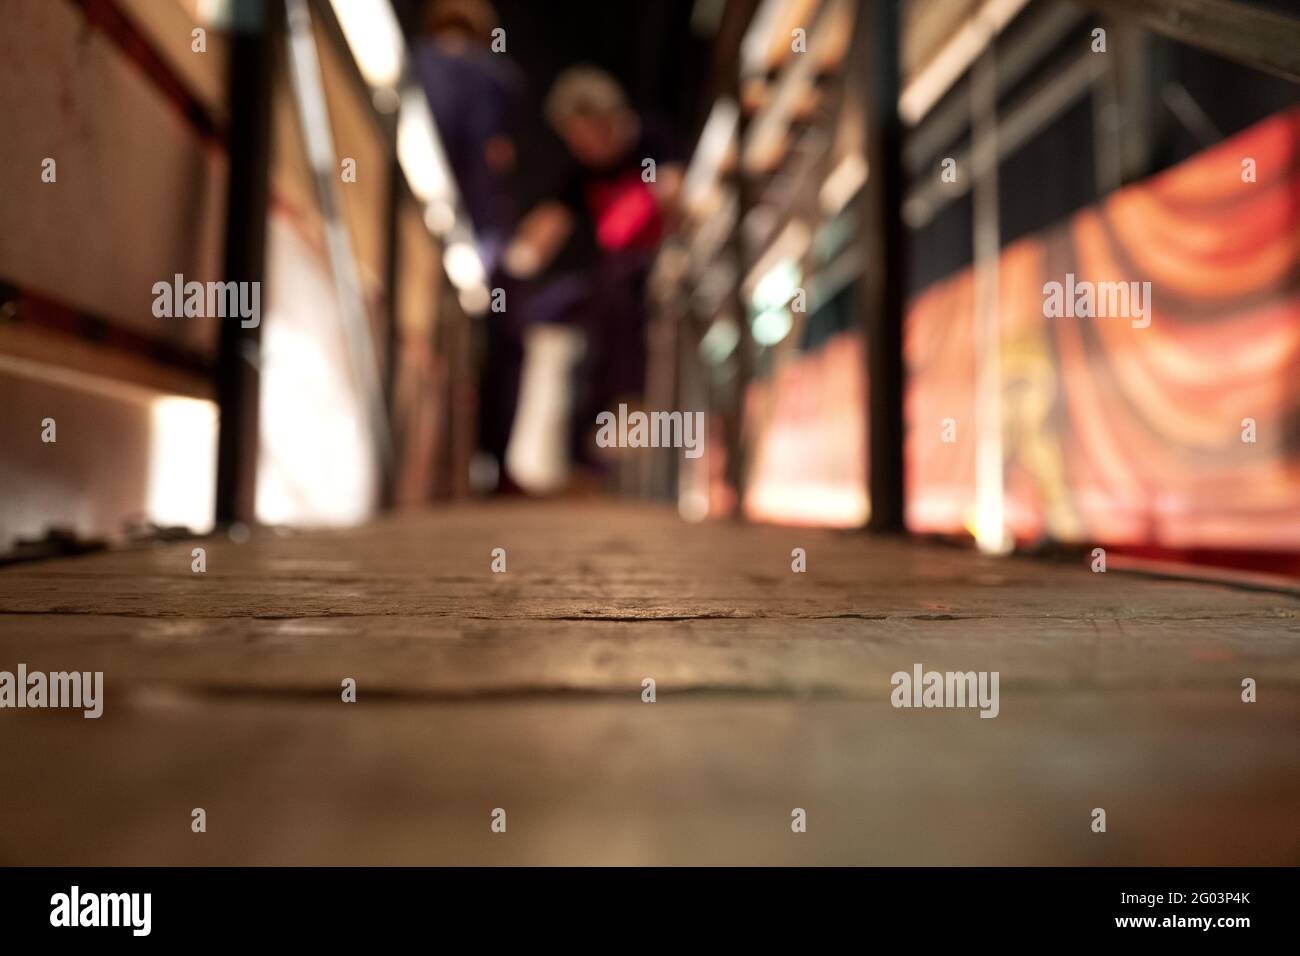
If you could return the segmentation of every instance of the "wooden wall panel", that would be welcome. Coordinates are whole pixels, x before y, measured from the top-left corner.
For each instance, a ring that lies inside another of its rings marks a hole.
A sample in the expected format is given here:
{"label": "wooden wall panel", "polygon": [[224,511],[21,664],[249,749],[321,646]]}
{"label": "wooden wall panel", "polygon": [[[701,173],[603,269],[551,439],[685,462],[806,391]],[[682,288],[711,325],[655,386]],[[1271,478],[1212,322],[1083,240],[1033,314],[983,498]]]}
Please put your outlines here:
{"label": "wooden wall panel", "polygon": [[[5,63],[6,81],[0,85],[0,116],[4,117],[5,134],[0,137],[0,279],[45,294],[139,332],[190,348],[209,350],[215,346],[215,320],[154,318],[152,284],[179,274],[202,281],[218,277],[224,214],[224,155],[198,137],[178,108],[99,30],[87,28],[77,6],[40,0],[1,0],[0,62]],[[42,160],[48,156],[56,161],[57,182],[41,182]]]}

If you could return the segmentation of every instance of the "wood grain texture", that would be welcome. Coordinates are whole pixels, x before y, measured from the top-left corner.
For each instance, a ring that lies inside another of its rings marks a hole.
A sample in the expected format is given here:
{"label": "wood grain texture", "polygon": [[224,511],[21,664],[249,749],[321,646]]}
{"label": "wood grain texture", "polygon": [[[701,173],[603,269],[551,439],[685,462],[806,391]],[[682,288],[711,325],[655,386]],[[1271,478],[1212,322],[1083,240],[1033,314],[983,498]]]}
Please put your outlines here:
{"label": "wood grain texture", "polygon": [[[1300,600],[1290,596],[1017,559],[991,559],[957,549],[864,535],[726,524],[686,525],[665,509],[572,502],[467,506],[399,515],[357,530],[282,535],[261,530],[245,545],[217,539],[0,569],[0,668],[104,670],[105,716],[90,721],[71,711],[0,710],[0,863],[61,864],[632,864],[636,863],[1025,864],[1294,864],[1300,861]],[[919,662],[928,669],[1000,671],[1001,715],[988,721],[967,710],[894,710],[889,675]],[[207,574],[190,572],[190,548],[207,547]],[[208,833],[190,833],[190,808],[208,810]],[[791,548],[807,549],[808,573],[790,573]],[[1240,702],[1242,677],[1258,681],[1259,703]],[[358,680],[358,703],[340,702],[342,678]],[[808,833],[790,832],[792,808],[808,810]],[[507,549],[508,573],[489,572],[494,547]],[[506,834],[488,829],[494,807],[508,810]],[[1108,833],[1090,832],[1090,811],[1103,806]],[[656,679],[657,702],[641,702],[643,678]]]}

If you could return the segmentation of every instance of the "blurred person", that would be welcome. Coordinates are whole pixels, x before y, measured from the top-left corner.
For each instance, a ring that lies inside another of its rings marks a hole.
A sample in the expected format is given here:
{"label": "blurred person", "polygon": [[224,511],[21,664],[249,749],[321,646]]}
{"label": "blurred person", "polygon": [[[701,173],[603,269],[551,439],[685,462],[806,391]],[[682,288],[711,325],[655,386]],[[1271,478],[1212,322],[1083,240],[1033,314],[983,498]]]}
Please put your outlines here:
{"label": "blurred person", "polygon": [[515,135],[525,84],[522,72],[506,54],[491,51],[493,32],[500,26],[494,8],[485,0],[432,0],[426,7],[422,30],[413,54],[414,70],[426,93],[441,139],[466,208],[472,220],[485,268],[490,275],[515,227],[517,219],[509,182],[516,162]]}
{"label": "blurred person", "polygon": [[[530,300],[529,354],[524,373],[527,382],[568,380],[570,388],[534,384],[533,394],[551,395],[558,404],[544,410],[521,406],[511,446],[522,450],[565,445],[590,465],[596,463],[591,435],[598,412],[615,409],[621,400],[637,405],[645,370],[646,284],[653,258],[673,215],[683,179],[681,159],[664,131],[635,113],[615,78],[597,67],[582,65],[569,68],[556,79],[545,101],[545,115],[567,148],[568,162],[545,199],[524,216],[505,254],[505,267],[512,275],[537,279],[540,288]],[[568,415],[557,415],[556,408],[572,409],[578,427],[558,430]],[[523,451],[507,457],[512,470],[529,467]],[[551,485],[558,483],[558,472],[550,473]]]}
{"label": "blurred person", "polygon": [[[496,11],[487,0],[433,0],[425,7],[422,29],[413,53],[413,69],[424,89],[461,196],[474,227],[477,247],[491,287],[505,289],[508,303],[516,298],[515,284],[499,269],[503,251],[516,226],[517,217],[511,182],[516,166],[516,130],[525,87],[524,75],[505,53],[492,51],[493,36],[499,25]],[[495,458],[502,477],[506,447],[517,402],[523,355],[523,329],[518,310],[486,313],[483,362],[479,382],[479,447]]]}

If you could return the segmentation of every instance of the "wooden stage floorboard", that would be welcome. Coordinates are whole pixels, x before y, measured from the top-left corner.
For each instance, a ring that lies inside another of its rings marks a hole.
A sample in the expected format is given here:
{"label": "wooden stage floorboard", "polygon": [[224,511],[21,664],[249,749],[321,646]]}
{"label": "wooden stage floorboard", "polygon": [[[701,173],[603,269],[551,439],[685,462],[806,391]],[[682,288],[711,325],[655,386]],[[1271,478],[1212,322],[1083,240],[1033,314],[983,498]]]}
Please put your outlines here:
{"label": "wooden stage floorboard", "polygon": [[[104,716],[90,721],[74,710],[0,709],[0,864],[1300,864],[1300,600],[1295,596],[1022,559],[996,559],[945,546],[826,531],[682,522],[668,509],[594,502],[467,505],[394,516],[356,530],[284,534],[260,529],[244,544],[218,538],[0,569],[0,669],[104,671]],[[975,709],[893,708],[890,676],[919,664],[926,670],[999,672],[999,716],[982,720]],[[807,550],[807,573],[790,572],[794,547]],[[206,809],[207,833],[191,832],[191,809]],[[206,573],[190,571],[194,546],[206,547]],[[357,703],[341,700],[343,678],[357,680]],[[492,573],[492,549],[505,548],[507,572]],[[1241,702],[1245,677],[1257,681],[1258,702]],[[1092,832],[1093,808],[1106,809],[1107,832]],[[806,810],[807,832],[791,832],[793,809]],[[506,810],[506,833],[491,831],[494,809]],[[656,702],[642,702],[644,679],[655,680]]]}

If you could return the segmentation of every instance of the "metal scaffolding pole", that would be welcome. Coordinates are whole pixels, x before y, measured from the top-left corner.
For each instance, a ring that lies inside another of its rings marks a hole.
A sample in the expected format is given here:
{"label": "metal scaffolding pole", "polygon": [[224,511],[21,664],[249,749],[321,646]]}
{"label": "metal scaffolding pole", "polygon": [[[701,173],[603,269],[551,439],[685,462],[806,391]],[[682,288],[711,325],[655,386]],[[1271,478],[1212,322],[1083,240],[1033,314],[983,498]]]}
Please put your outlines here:
{"label": "metal scaffolding pole", "polygon": [[866,92],[866,149],[869,174],[859,198],[866,266],[858,289],[864,324],[867,386],[869,528],[876,531],[894,532],[904,530],[903,385],[902,325],[906,267],[906,242],[901,214],[904,185],[902,153],[903,133],[897,105],[900,91],[899,60],[899,13],[894,0],[861,0],[856,18],[851,80]]}
{"label": "metal scaffolding pole", "polygon": [[[223,279],[228,282],[261,283],[264,277],[271,136],[271,115],[274,44],[283,22],[281,4],[264,0],[235,0],[232,6],[229,70],[229,124],[226,142],[229,158]],[[216,371],[216,395],[220,413],[216,493],[216,520],[219,525],[254,520],[258,448],[259,376],[257,365],[261,323],[245,329],[243,322],[222,320]],[[268,301],[263,288],[260,302]]]}

